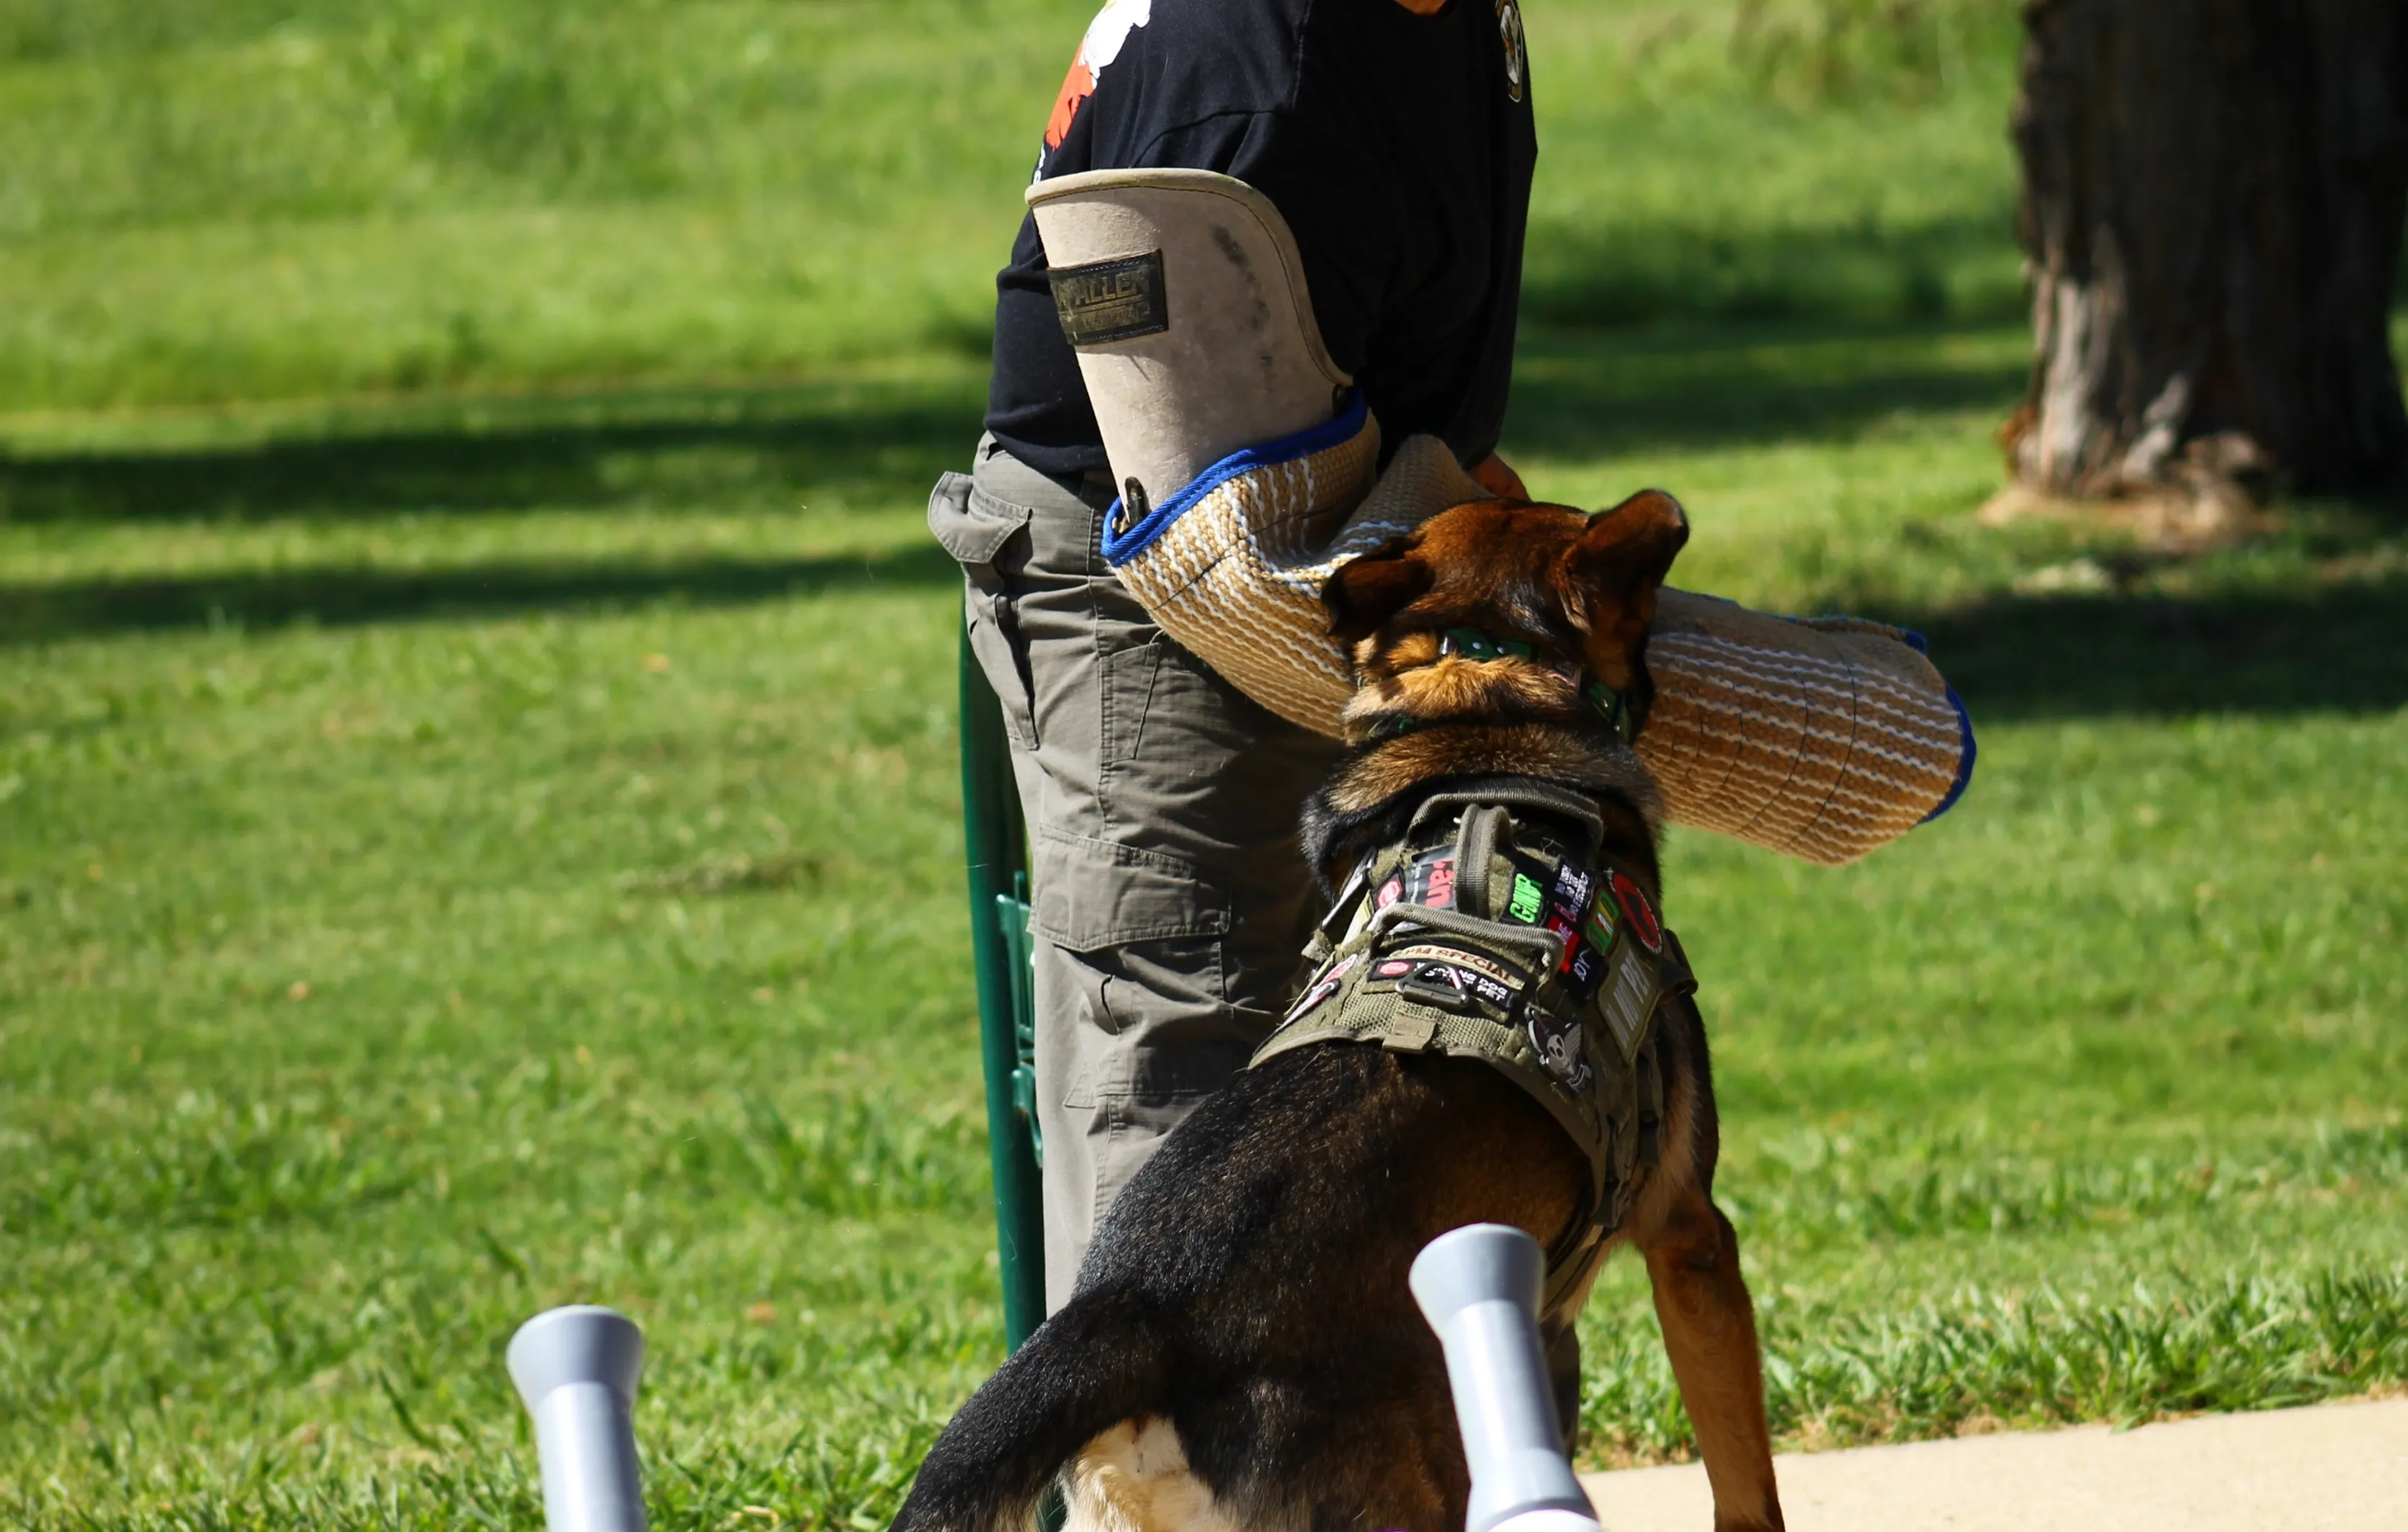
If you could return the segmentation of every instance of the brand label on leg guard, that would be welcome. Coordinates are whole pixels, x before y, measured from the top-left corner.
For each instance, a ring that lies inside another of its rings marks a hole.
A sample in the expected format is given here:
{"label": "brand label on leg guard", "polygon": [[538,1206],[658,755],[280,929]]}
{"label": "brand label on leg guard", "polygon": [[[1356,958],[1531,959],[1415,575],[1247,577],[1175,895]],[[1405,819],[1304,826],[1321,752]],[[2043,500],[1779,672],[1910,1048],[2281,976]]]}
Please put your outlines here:
{"label": "brand label on leg guard", "polygon": [[1073,347],[1102,344],[1167,331],[1168,327],[1162,252],[1155,251],[1145,254],[1051,270],[1049,277],[1062,331]]}

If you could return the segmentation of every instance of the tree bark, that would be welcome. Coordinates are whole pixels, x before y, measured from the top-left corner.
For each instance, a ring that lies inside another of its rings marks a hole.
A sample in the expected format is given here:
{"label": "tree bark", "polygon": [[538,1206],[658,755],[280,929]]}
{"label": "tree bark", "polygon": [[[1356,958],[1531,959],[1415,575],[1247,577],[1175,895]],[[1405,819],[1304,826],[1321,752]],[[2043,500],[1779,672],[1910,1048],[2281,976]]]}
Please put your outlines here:
{"label": "tree bark", "polygon": [[2408,478],[2408,421],[2386,329],[2408,201],[2408,0],[2030,0],[2013,133],[2024,171],[2018,234],[2029,264],[2036,355],[2026,400],[2000,434],[2018,485],[2060,498],[2264,491],[2278,481],[2303,493],[2395,493]]}

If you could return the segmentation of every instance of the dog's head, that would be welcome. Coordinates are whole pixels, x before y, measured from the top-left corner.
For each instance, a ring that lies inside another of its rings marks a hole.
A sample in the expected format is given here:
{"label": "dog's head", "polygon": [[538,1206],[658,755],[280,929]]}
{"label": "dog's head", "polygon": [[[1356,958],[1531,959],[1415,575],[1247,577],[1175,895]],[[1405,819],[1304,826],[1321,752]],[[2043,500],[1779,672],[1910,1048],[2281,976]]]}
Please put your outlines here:
{"label": "dog's head", "polygon": [[1567,507],[1514,501],[1472,501],[1436,515],[1410,535],[1340,567],[1321,591],[1336,635],[1351,644],[1359,687],[1346,712],[1350,727],[1359,729],[1376,720],[1594,720],[1590,682],[1601,681],[1621,697],[1635,728],[1649,702],[1642,651],[1659,587],[1689,534],[1685,515],[1670,495],[1650,489],[1594,516]]}

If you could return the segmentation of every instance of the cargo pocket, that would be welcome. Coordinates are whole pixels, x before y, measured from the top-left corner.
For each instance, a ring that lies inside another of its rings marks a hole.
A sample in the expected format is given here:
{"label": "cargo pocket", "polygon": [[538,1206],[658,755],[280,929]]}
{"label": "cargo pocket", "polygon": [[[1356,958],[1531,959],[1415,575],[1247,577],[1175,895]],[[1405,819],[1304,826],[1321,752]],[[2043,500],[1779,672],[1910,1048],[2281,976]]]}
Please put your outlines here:
{"label": "cargo pocket", "polygon": [[[1140,942],[1226,937],[1230,925],[1230,909],[1185,858],[1080,836],[1048,826],[1040,827],[1033,849],[1037,895],[1031,927],[1052,943],[1072,952],[1090,953]],[[1216,952],[1211,985],[1220,987]]]}
{"label": "cargo pocket", "polygon": [[932,535],[963,568],[967,581],[966,618],[971,650],[1000,701],[1008,736],[1017,749],[1032,752],[1037,744],[1032,682],[1025,645],[1020,639],[1011,587],[1011,573],[1025,563],[1028,548],[1026,530],[1034,511],[976,490],[969,476],[951,472],[941,476],[929,499],[927,521]]}
{"label": "cargo pocket", "polygon": [[1101,711],[1099,765],[1108,774],[1138,758],[1146,719],[1168,638],[1155,631],[1147,641],[1127,644],[1101,654],[1098,664]]}

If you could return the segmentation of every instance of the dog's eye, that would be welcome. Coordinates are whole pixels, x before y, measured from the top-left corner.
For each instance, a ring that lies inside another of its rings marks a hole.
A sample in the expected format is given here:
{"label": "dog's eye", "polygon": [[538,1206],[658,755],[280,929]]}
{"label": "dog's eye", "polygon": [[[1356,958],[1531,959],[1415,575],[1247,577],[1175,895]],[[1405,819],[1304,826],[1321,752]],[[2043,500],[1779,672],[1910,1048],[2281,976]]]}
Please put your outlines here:
{"label": "dog's eye", "polygon": [[1482,661],[1509,657],[1530,660],[1535,658],[1535,647],[1528,642],[1500,637],[1469,628],[1451,628],[1443,636],[1440,652]]}

